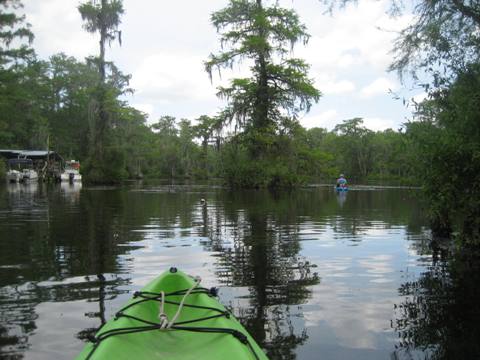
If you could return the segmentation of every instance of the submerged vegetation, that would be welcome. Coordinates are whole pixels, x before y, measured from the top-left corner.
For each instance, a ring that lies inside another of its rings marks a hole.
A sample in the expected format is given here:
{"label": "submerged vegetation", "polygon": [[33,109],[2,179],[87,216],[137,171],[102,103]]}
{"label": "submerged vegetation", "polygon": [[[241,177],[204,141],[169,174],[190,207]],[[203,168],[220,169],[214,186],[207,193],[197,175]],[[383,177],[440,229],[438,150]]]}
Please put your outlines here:
{"label": "submerged vegetation", "polygon": [[[400,34],[395,44],[391,68],[404,78],[411,75],[424,87],[428,96],[417,108],[414,120],[397,129],[375,132],[364,127],[362,118],[346,119],[331,131],[320,128],[305,129],[299,123],[298,116],[320,100],[321,93],[308,76],[308,65],[303,60],[290,57],[290,49],[298,43],[307,45],[309,34],[294,11],[282,8],[275,2],[263,0],[231,0],[225,8],[212,14],[211,20],[219,35],[223,51],[209,56],[204,65],[208,73],[229,67],[241,60],[249,67],[250,77],[232,79],[229,85],[218,89],[218,95],[226,100],[227,106],[215,116],[198,115],[196,120],[177,119],[167,114],[147,124],[147,115],[129,105],[122,96],[134,90],[129,87],[130,76],[105,59],[106,45],[115,40],[121,41],[121,16],[124,10],[121,0],[89,0],[78,6],[85,30],[100,37],[99,55],[79,60],[62,53],[40,60],[32,47],[34,34],[21,13],[21,0],[0,0],[0,148],[53,149],[67,157],[82,160],[85,179],[95,183],[112,183],[138,177],[203,179],[219,178],[236,187],[282,187],[333,179],[340,171],[356,182],[373,180],[399,184],[418,184],[424,187],[433,229],[437,234],[446,235],[457,229],[469,242],[479,243],[480,138],[479,113],[480,71],[478,62],[480,14],[478,1],[415,1],[416,20]],[[344,5],[355,0],[323,0],[333,8],[338,4]]]}

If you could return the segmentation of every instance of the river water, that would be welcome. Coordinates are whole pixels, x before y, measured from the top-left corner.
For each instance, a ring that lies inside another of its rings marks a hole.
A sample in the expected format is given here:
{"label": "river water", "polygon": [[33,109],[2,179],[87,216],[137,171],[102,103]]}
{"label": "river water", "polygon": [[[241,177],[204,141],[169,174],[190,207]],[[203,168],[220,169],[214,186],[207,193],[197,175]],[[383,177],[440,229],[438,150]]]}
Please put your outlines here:
{"label": "river water", "polygon": [[451,270],[451,261],[447,260],[448,247],[440,243],[432,249],[417,190],[359,188],[337,195],[331,187],[311,187],[291,192],[246,191],[232,192],[213,186],[159,185],[132,185],[121,187],[86,187],[66,185],[0,185],[0,359],[71,359],[82,349],[86,337],[106,320],[136,291],[164,270],[172,266],[201,277],[204,287],[219,286],[219,300],[230,308],[272,359],[447,359],[452,353],[478,354],[478,325],[479,275],[468,281]]}

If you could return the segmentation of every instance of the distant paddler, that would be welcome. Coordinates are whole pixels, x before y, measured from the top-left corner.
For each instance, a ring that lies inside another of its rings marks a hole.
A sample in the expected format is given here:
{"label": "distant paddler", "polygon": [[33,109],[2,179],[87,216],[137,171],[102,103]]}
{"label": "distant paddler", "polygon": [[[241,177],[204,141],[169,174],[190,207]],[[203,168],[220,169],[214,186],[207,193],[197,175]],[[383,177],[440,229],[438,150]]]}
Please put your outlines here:
{"label": "distant paddler", "polygon": [[348,187],[346,178],[345,178],[344,174],[340,174],[339,178],[336,181],[336,190],[339,191],[348,191]]}

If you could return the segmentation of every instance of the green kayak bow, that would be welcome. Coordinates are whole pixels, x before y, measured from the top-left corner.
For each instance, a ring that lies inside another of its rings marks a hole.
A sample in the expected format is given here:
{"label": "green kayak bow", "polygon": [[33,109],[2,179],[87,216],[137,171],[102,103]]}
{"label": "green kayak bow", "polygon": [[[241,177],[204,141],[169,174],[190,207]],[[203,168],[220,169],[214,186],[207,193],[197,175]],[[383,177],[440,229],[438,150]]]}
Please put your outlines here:
{"label": "green kayak bow", "polygon": [[184,360],[219,359],[233,360],[238,359],[267,359],[265,354],[246,330],[228,310],[215,299],[215,291],[200,287],[198,278],[193,278],[175,268],[171,268],[149,283],[140,291],[135,293],[132,299],[116,313],[115,317],[102,326],[76,359],[139,359],[180,359]]}

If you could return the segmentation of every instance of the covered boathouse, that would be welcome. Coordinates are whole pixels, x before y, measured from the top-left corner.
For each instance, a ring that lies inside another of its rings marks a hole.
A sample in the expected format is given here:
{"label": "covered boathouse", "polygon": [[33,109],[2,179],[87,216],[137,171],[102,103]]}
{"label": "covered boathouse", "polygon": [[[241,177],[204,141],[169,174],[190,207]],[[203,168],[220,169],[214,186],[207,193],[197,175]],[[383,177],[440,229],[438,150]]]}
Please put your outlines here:
{"label": "covered boathouse", "polygon": [[0,157],[4,158],[7,161],[11,159],[28,159],[32,160],[34,169],[38,174],[40,178],[56,180],[59,176],[65,160],[55,151],[39,150],[14,150],[6,149],[4,150],[0,150]]}

